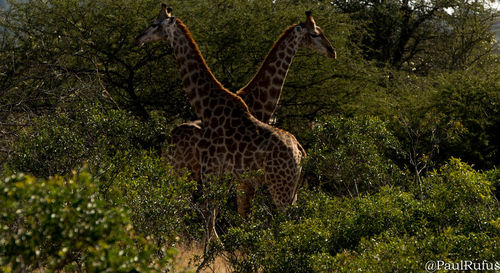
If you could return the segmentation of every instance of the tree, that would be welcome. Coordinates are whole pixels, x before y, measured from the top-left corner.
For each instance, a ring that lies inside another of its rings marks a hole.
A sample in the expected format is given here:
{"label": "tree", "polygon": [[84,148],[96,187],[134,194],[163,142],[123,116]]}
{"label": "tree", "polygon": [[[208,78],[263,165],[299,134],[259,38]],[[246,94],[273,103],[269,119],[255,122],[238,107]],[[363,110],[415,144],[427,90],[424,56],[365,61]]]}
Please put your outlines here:
{"label": "tree", "polygon": [[[1,105],[5,106],[7,100],[13,105],[18,105],[1,114],[24,114],[27,110],[40,114],[71,103],[75,98],[87,101],[100,101],[112,107],[127,109],[143,119],[148,119],[150,109],[160,109],[169,112],[174,119],[186,113],[181,111],[182,107],[167,107],[183,104],[183,94],[177,86],[176,77],[171,76],[177,71],[173,64],[162,58],[170,54],[170,50],[165,43],[158,43],[145,50],[134,48],[132,44],[133,37],[146,22],[147,14],[152,15],[154,5],[145,1],[102,1],[98,0],[84,1],[46,1],[34,0],[27,3],[13,2],[10,10],[3,12],[0,26],[5,29],[1,58],[7,61],[2,74]],[[15,90],[21,91],[22,95],[14,96]]]}
{"label": "tree", "polygon": [[[349,13],[353,19],[361,21],[361,31],[357,33],[359,37],[352,37],[359,41],[367,59],[377,61],[379,65],[387,64],[398,69],[404,68],[426,74],[429,70],[440,69],[458,69],[476,62],[480,57],[492,52],[492,34],[489,30],[495,14],[494,10],[488,6],[488,1],[444,0],[423,1],[417,0],[381,0],[353,1],[346,0],[337,2],[337,5],[342,12]],[[452,51],[443,56],[443,51]]]}

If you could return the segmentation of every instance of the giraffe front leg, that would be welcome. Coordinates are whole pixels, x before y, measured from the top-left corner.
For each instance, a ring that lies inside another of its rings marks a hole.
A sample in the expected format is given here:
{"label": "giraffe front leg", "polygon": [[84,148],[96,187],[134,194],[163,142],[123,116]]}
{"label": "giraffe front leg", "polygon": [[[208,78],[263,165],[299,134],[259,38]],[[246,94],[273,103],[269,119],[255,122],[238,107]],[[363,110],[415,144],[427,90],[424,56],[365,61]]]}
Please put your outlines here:
{"label": "giraffe front leg", "polygon": [[218,189],[218,183],[219,177],[216,168],[217,164],[215,164],[217,159],[210,157],[208,151],[201,151],[200,154],[201,162],[201,166],[200,171],[203,188],[204,193],[203,194],[205,201],[205,211],[204,211],[206,223],[206,242],[208,243],[213,240],[219,240],[218,234],[216,230],[216,219],[218,212],[219,202],[216,198]]}
{"label": "giraffe front leg", "polygon": [[242,218],[246,219],[248,215],[250,212],[251,205],[251,201],[255,195],[255,189],[251,182],[249,181],[244,180],[238,185],[237,194],[237,206],[238,212],[241,216]]}
{"label": "giraffe front leg", "polygon": [[215,206],[211,209],[210,214],[208,221],[208,241],[211,241],[212,239],[219,240],[219,237],[215,227],[216,227],[216,217],[218,213],[218,209],[217,206]]}

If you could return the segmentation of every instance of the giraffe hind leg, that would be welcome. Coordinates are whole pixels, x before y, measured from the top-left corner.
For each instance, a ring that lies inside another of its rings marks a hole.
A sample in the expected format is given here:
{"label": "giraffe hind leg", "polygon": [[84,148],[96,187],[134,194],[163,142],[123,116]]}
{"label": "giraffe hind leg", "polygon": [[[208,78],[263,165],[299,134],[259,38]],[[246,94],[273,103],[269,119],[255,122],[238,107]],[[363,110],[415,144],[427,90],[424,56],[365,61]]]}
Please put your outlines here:
{"label": "giraffe hind leg", "polygon": [[290,172],[286,172],[286,175],[266,175],[266,184],[268,185],[268,189],[273,201],[277,208],[283,211],[289,206],[294,204],[296,200],[297,194],[297,190],[299,179],[300,174],[293,171],[288,171]]}

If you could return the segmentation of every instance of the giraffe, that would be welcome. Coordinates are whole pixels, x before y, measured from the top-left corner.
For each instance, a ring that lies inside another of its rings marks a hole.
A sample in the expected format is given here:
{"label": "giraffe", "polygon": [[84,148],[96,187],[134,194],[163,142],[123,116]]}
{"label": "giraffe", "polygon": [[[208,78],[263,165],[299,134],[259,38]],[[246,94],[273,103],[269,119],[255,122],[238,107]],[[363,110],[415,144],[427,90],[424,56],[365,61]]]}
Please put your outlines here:
{"label": "giraffe", "polygon": [[[239,178],[248,171],[263,170],[263,176],[259,179],[252,179],[238,184],[244,193],[237,196],[238,212],[245,218],[250,206],[250,201],[256,188],[262,185],[266,185],[275,205],[282,210],[295,202],[301,173],[301,161],[305,156],[305,152],[294,136],[290,133],[271,126],[256,119],[250,112],[244,101],[238,96],[223,87],[212,74],[185,24],[171,14],[172,9],[163,4],[160,13],[155,21],[141,34],[135,39],[135,43],[139,45],[165,39],[169,41],[173,49],[174,57],[178,64],[184,88],[188,99],[196,114],[201,118],[202,126],[202,134],[195,147],[200,160],[201,179],[203,183],[208,183],[210,175],[230,174]],[[215,207],[211,217],[212,227],[211,232],[216,234],[215,229],[216,211]],[[293,30],[297,32],[302,31],[302,26]]]}
{"label": "giraffe", "polygon": [[275,43],[266,57],[258,71],[248,84],[239,90],[237,94],[242,97],[255,117],[268,124],[277,106],[288,71],[294,57],[299,47],[306,47],[319,52],[330,58],[336,59],[336,52],[324,34],[320,27],[316,25],[311,11],[306,11],[306,23],[295,24],[287,28],[281,35]]}
{"label": "giraffe", "polygon": [[[336,59],[336,52],[318,25],[317,27],[311,12],[307,10],[305,23],[294,24],[285,29],[276,41],[267,55],[257,72],[247,85],[240,89],[237,93],[245,102],[249,108],[250,112],[258,119],[265,123],[269,123],[272,115],[276,109],[289,68],[296,53],[300,47],[307,47],[319,52],[330,58]],[[167,149],[163,155],[176,170],[186,169],[190,170],[192,179],[199,180],[200,164],[195,152],[195,143],[200,139],[202,131],[201,126],[201,120],[181,124],[172,130],[171,137]],[[295,31],[298,26],[301,31]]]}

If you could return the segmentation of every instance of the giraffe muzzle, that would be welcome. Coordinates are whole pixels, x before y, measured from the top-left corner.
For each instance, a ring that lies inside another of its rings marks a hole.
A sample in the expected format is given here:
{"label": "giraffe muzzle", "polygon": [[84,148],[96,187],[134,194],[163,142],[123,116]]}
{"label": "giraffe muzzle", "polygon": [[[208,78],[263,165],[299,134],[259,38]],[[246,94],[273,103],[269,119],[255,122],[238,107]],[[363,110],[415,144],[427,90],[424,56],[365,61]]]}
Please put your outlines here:
{"label": "giraffe muzzle", "polygon": [[336,57],[336,52],[334,48],[332,47],[327,47],[327,53],[328,57],[335,59],[336,59],[337,55]]}
{"label": "giraffe muzzle", "polygon": [[136,47],[142,47],[144,45],[144,41],[143,43],[140,39],[141,36],[138,36],[137,39],[136,37],[132,43],[133,46]]}

